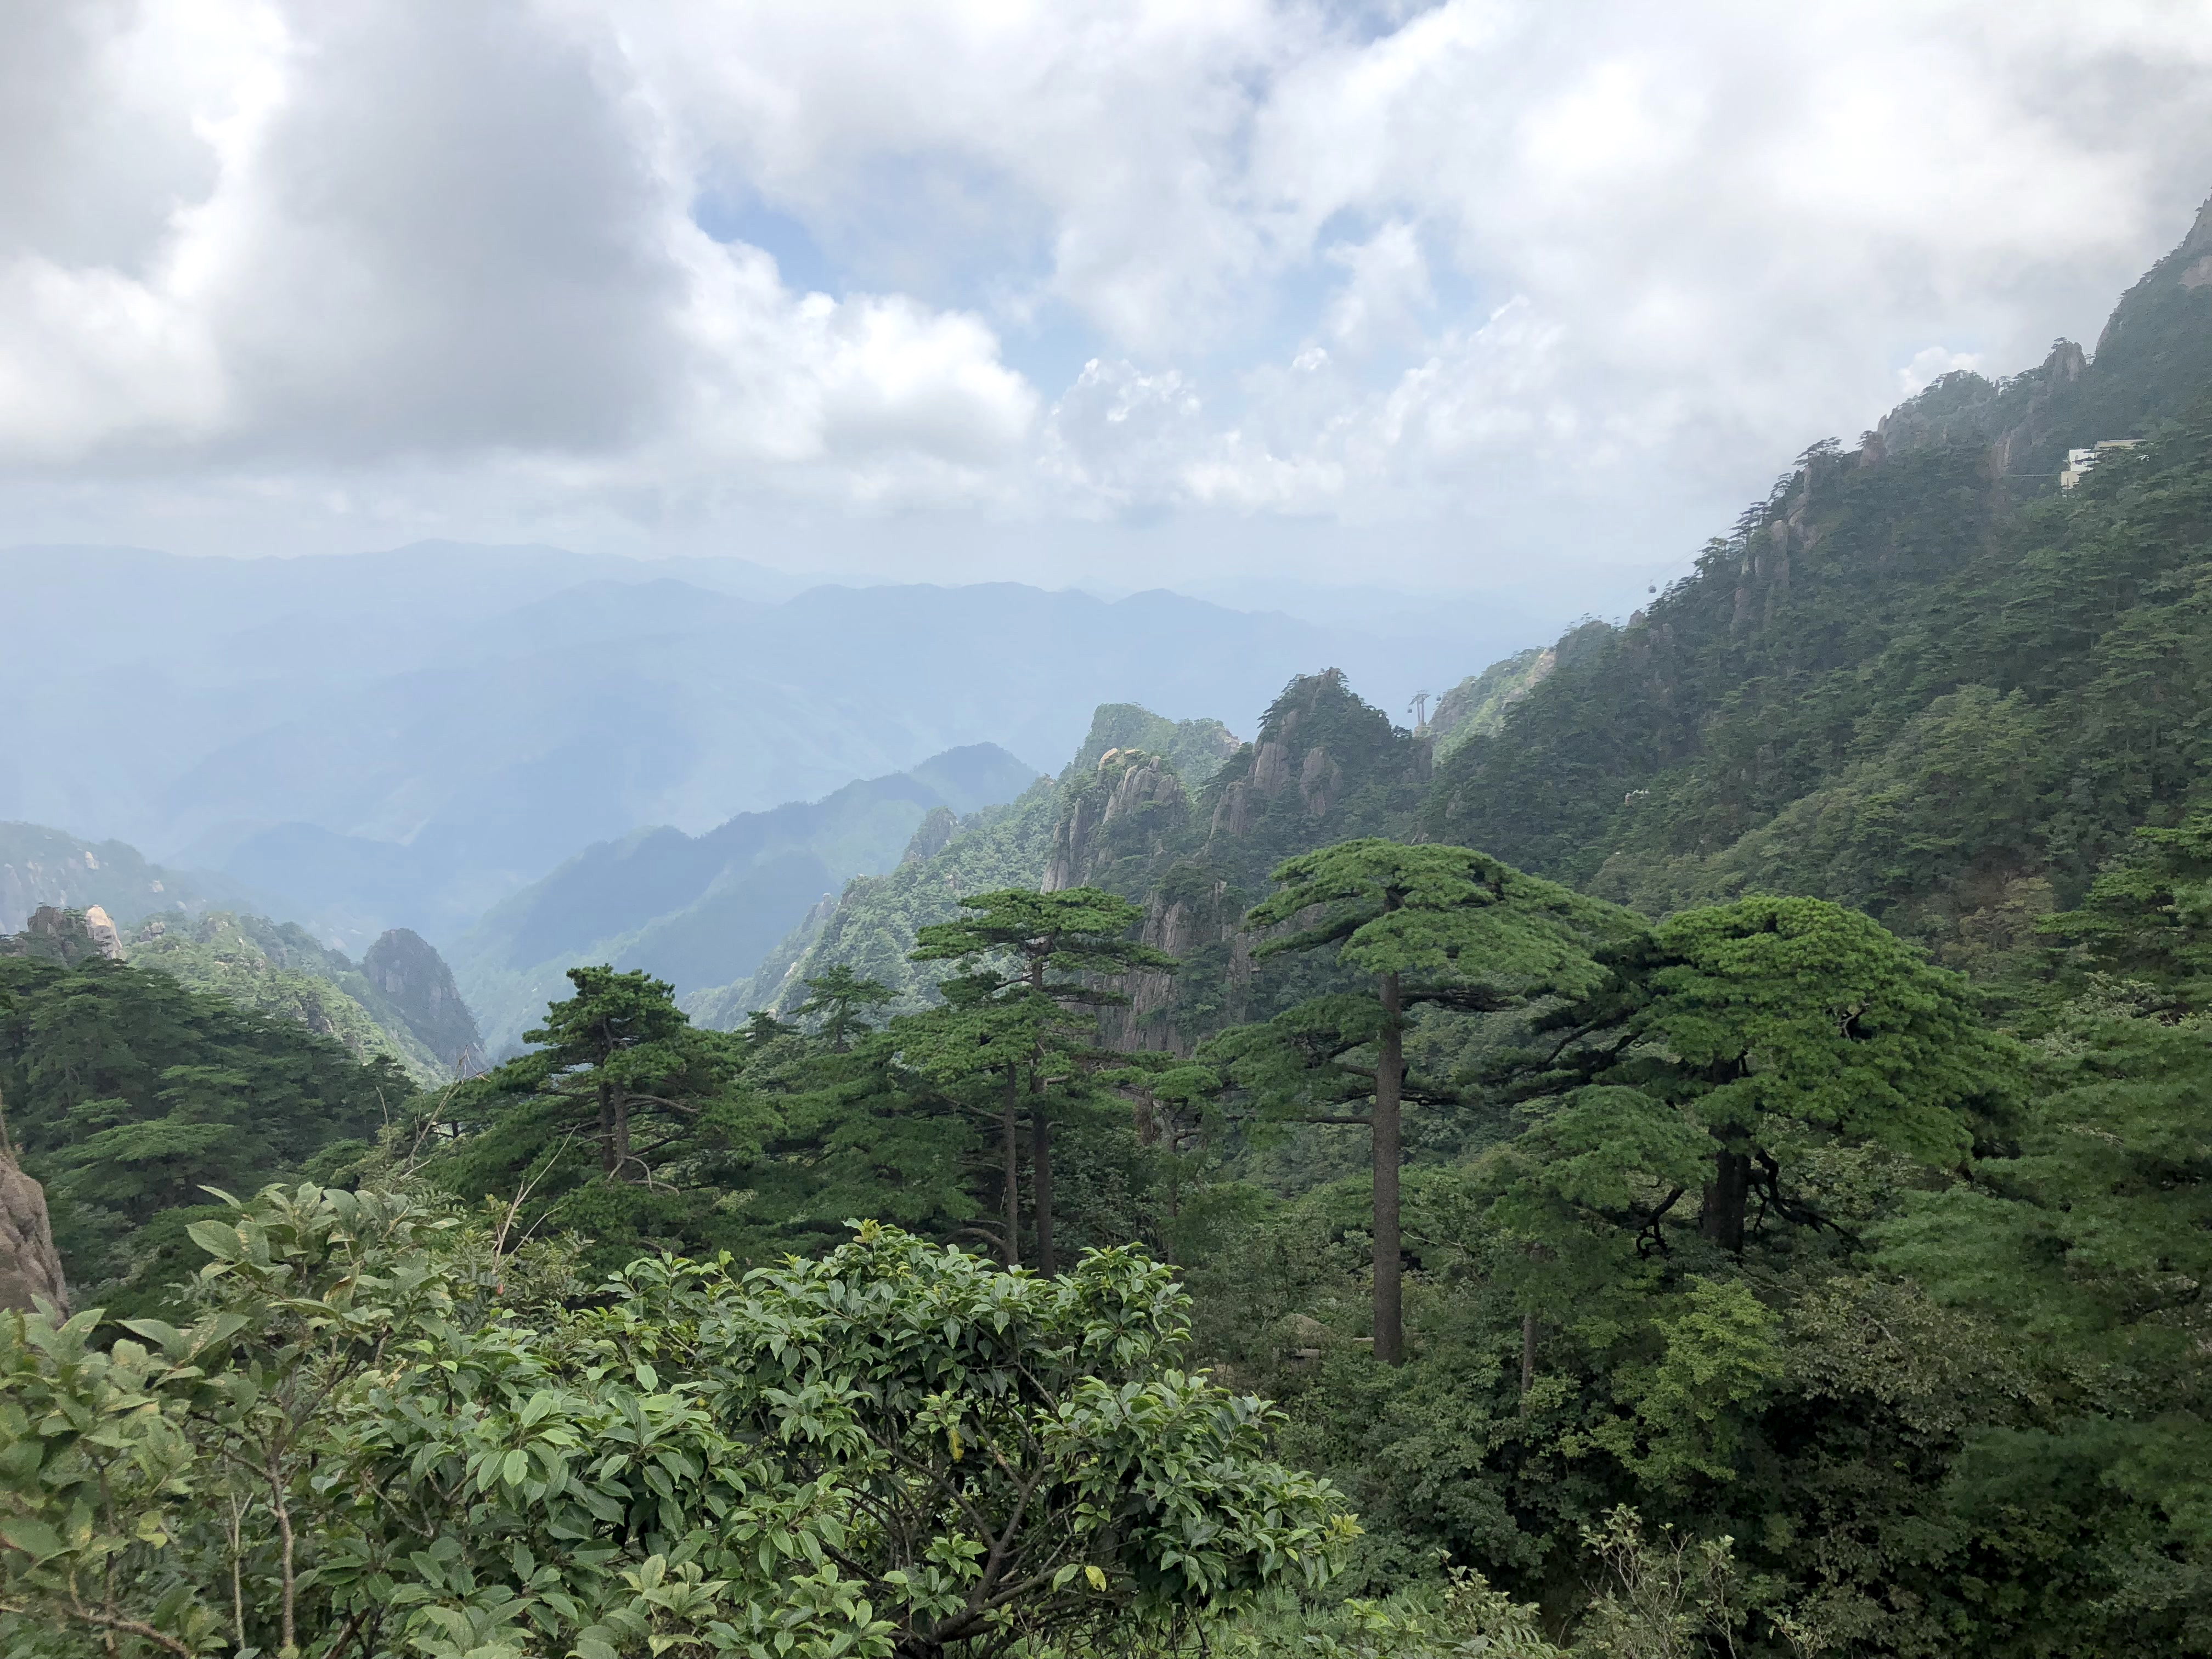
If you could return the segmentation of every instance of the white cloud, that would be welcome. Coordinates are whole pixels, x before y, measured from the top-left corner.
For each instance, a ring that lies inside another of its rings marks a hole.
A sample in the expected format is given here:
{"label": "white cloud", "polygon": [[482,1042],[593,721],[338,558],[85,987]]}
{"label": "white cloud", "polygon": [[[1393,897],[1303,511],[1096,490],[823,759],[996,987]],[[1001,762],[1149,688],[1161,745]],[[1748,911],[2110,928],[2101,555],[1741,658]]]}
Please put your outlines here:
{"label": "white cloud", "polygon": [[1391,219],[1362,243],[1340,242],[1326,250],[1325,258],[1346,270],[1348,277],[1328,307],[1323,327],[1340,346],[1358,351],[1418,338],[1435,301],[1428,264],[1413,227],[1401,219]]}
{"label": "white cloud", "polygon": [[1190,492],[1184,471],[1194,462],[1201,463],[1208,440],[1204,406],[1194,386],[1175,370],[1149,375],[1126,360],[1091,360],[1051,411],[1044,434],[1043,464],[1050,475],[1114,508],[1154,507],[1188,497]]}
{"label": "white cloud", "polygon": [[[652,114],[599,42],[483,9],[426,4],[307,6],[239,28],[229,75],[171,138],[204,155],[202,192],[137,210],[158,222],[131,269],[19,251],[0,263],[0,450],[17,465],[178,455],[309,464],[519,451],[606,459],[627,471],[654,454],[705,464],[872,464],[894,453],[968,465],[1000,459],[1025,439],[1036,400],[978,319],[896,295],[835,301],[789,292],[757,249],[715,246],[688,218],[690,179],[672,175]],[[158,8],[106,46],[106,58],[143,56],[144,34],[177,23]],[[78,54],[81,88],[113,83],[96,52]]]}
{"label": "white cloud", "polygon": [[[1877,0],[1844,10],[1712,0],[1673,7],[1475,0],[1361,10],[1315,0],[836,0],[697,8],[596,0],[456,7],[418,0],[121,0],[0,12],[0,465],[51,535],[74,500],[142,501],[144,531],[258,499],[412,524],[662,523],[765,512],[929,507],[1035,522],[1189,512],[1477,525],[1494,561],[1589,560],[1607,534],[1641,558],[1698,535],[1811,437],[1853,431],[1949,367],[2021,367],[2058,331],[2084,336],[2212,185],[2212,3]],[[804,292],[776,253],[802,254],[829,293]]]}
{"label": "white cloud", "polygon": [[845,457],[905,451],[972,467],[1002,461],[1024,441],[1036,412],[1036,397],[1025,380],[998,362],[995,336],[974,316],[932,310],[902,296],[859,296],[841,301],[822,294],[793,296],[781,287],[772,261],[756,249],[721,246],[691,231],[681,234],[690,275],[682,331],[690,347],[688,402],[677,443],[704,461],[716,456],[767,463],[817,465]]}

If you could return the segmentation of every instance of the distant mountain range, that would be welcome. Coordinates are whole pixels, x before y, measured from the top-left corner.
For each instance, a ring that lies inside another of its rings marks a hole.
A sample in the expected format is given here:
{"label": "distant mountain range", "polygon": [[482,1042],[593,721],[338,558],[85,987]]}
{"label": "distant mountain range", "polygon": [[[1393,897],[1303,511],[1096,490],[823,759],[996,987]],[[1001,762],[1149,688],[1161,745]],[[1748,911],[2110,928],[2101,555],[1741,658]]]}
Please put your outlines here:
{"label": "distant mountain range", "polygon": [[[1180,817],[1188,802],[1245,747],[1217,720],[1169,721],[1137,705],[1101,705],[1081,747],[1055,779],[1040,779],[1018,799],[953,820],[949,815],[917,836],[895,870],[856,875],[841,892],[805,914],[744,978],[684,995],[684,1008],[701,1024],[723,1029],[740,1028],[756,1009],[788,1017],[808,996],[805,981],[833,965],[843,964],[891,990],[894,1008],[908,1012],[924,1006],[950,965],[919,966],[908,958],[918,927],[954,917],[961,896],[1004,887],[1064,887],[1089,874],[1073,868],[1068,859],[1105,830],[1109,841],[1134,824],[1144,836],[1161,812]],[[1118,795],[1112,787],[1133,769],[1150,773],[1142,787]]]}
{"label": "distant mountain range", "polygon": [[847,785],[819,800],[739,815],[698,837],[662,826],[586,848],[547,877],[500,903],[451,948],[458,978],[494,1055],[511,1048],[566,988],[565,969],[590,962],[648,970],[688,994],[750,975],[776,941],[852,878],[890,868],[933,819],[945,823],[1021,795],[1041,781],[1035,770],[994,744],[955,749],[904,772]]}
{"label": "distant mountain range", "polygon": [[903,770],[951,748],[990,742],[1032,763],[1072,751],[1098,703],[1134,700],[1176,718],[1261,705],[1294,674],[1333,664],[1383,701],[1450,681],[1519,641],[1514,620],[1500,617],[1498,638],[1403,639],[1150,592],[1113,601],[1009,584],[811,588],[737,560],[647,563],[542,548],[425,544],[386,553],[269,561],[180,558],[134,549],[22,548],[0,554],[0,587],[10,599],[0,703],[40,708],[0,751],[0,814],[127,842],[171,864],[216,872],[266,896],[262,906],[353,948],[397,924],[448,944],[491,907],[586,847],[657,823],[696,835],[727,818]]}

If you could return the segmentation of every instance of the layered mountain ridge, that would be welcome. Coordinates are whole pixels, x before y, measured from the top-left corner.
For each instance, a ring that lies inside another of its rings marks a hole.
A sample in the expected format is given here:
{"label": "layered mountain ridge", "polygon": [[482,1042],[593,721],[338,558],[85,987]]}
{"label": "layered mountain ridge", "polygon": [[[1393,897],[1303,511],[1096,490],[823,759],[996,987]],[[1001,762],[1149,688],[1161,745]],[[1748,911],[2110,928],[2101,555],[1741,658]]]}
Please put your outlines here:
{"label": "layered mountain ridge", "polygon": [[461,984],[495,1052],[515,1042],[551,1000],[563,994],[568,968],[599,961],[647,970],[691,994],[750,973],[780,938],[852,877],[885,870],[934,823],[941,843],[951,821],[1019,795],[1037,779],[1034,769],[994,744],[951,750],[907,771],[848,785],[813,802],[789,802],[764,812],[742,814],[697,837],[665,825],[591,847],[490,911],[453,947]]}
{"label": "layered mountain ridge", "polygon": [[219,871],[266,896],[252,907],[296,918],[354,950],[396,924],[447,945],[495,902],[544,876],[580,848],[662,823],[698,835],[736,814],[809,799],[979,742],[1030,757],[1066,754],[1099,702],[1133,697],[1181,717],[1255,704],[1299,668],[1334,660],[1382,686],[1463,672],[1465,640],[1405,639],[1150,591],[1113,600],[1009,583],[805,587],[735,561],[647,562],[538,548],[477,548],[444,543],[378,554],[258,562],[178,558],[134,550],[23,549],[0,553],[0,582],[12,599],[0,699],[36,701],[42,712],[0,756],[0,814],[126,841],[168,862]]}
{"label": "layered mountain ridge", "polygon": [[[1279,858],[1357,835],[1458,842],[1656,914],[1750,890],[1805,893],[1865,907],[1944,959],[1999,980],[2034,953],[2036,918],[2075,901],[2137,825],[2177,822],[2212,768],[2212,204],[2181,245],[2121,299],[2093,357],[2063,341],[2044,366],[2001,382],[1953,374],[1899,407],[1853,450],[1819,444],[1684,577],[1623,626],[1592,620],[1460,683],[1419,734],[1397,727],[1334,672],[1295,679],[1239,750],[1196,787],[1145,744],[1097,731],[1055,787],[881,883],[860,884],[770,959],[775,969],[694,1005],[701,1017],[735,1025],[751,1006],[788,1013],[811,976],[842,962],[914,999],[927,984],[884,945],[988,885],[1099,885],[1145,903],[1144,939],[1185,959],[1181,975],[1134,986],[1134,1006],[1105,1020],[1114,1042],[1176,1048],[1279,1002],[1237,923]],[[2057,487],[2066,450],[2129,437],[2070,493]]]}

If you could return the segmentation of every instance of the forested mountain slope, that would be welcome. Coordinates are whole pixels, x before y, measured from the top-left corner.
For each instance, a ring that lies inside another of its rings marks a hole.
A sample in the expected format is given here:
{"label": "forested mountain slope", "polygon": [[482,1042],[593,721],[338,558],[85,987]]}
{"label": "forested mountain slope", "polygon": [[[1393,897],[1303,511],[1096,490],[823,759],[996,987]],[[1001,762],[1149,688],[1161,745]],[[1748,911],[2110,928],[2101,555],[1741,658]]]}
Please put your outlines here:
{"label": "forested mountain slope", "polygon": [[94,954],[70,963],[0,953],[0,1086],[9,1140],[28,1173],[45,1184],[64,1264],[80,1306],[89,1290],[118,1315],[144,1307],[195,1264],[184,1231],[192,1218],[215,1212],[207,1186],[241,1194],[309,1169],[318,1156],[343,1164],[403,1110],[417,1086],[385,1054],[361,1064],[334,1035],[313,1032],[289,1010],[271,1013],[154,969]]}
{"label": "forested mountain slope", "polygon": [[[1424,817],[1425,830],[1657,912],[1744,890],[1806,891],[1861,905],[1961,962],[2018,942],[2034,915],[2072,902],[2136,824],[2172,823],[2202,775],[2212,681],[2207,672],[2206,537],[2212,526],[2211,225],[2202,216],[2190,240],[2123,301],[2091,365],[2062,352],[2036,374],[1980,392],[1954,376],[1898,411],[1856,451],[1819,446],[1681,580],[1622,629],[1591,623],[1559,641],[1556,671],[1444,763]],[[2111,451],[2071,493],[2014,465],[2108,437],[2146,437],[2136,451]]]}
{"label": "forested mountain slope", "polygon": [[1745,890],[1806,891],[1862,905],[1943,952],[1970,954],[2035,914],[2072,902],[2136,824],[2173,822],[2202,775],[2212,673],[2208,665],[2206,532],[2212,529],[2212,405],[2202,405],[2136,451],[2109,456],[2076,491],[2001,514],[1981,452],[1926,451],[1866,466],[1846,456],[1816,456],[1767,509],[1624,629],[1592,625],[1562,642],[1558,671],[1509,714],[1498,733],[1472,740],[1445,765],[1425,821],[1430,835],[1475,844],[1655,912]]}
{"label": "forested mountain slope", "polygon": [[480,1062],[483,1042],[445,963],[425,941],[400,929],[383,935],[359,964],[296,926],[248,914],[211,911],[195,916],[157,913],[133,927],[117,928],[101,908],[85,911],[43,907],[26,931],[0,936],[0,954],[73,967],[98,958],[129,963],[334,1041],[358,1061],[388,1061],[402,1068],[416,1086],[434,1088]]}
{"label": "forested mountain slope", "polygon": [[852,881],[836,901],[808,915],[745,978],[688,997],[686,1006],[703,1024],[734,1030],[756,1009],[785,1012],[806,998],[805,980],[840,963],[890,988],[899,1007],[919,1006],[927,998],[939,972],[906,960],[915,929],[956,915],[958,897],[1000,887],[1045,884],[1065,848],[1054,841],[1109,755],[1153,752],[1173,781],[1163,787],[1176,799],[1204,784],[1239,747],[1226,728],[1214,720],[1170,721],[1132,703],[1098,707],[1083,744],[1056,781],[1041,780],[1013,802],[956,819],[933,817],[920,828],[896,869]]}
{"label": "forested mountain slope", "polygon": [[1927,448],[1988,448],[1990,468],[2015,499],[2049,491],[2070,449],[2135,434],[2189,407],[2212,380],[2212,203],[2209,201],[2181,242],[2121,296],[2090,355],[2072,341],[2057,340],[2043,364],[1993,383],[1973,373],[1948,374],[1883,419],[1862,443],[1871,459]]}
{"label": "forested mountain slope", "polygon": [[359,1060],[389,1055],[422,1086],[437,1086],[483,1060],[483,1042],[449,970],[432,946],[402,929],[381,935],[360,963],[319,942],[298,925],[216,911],[188,925],[151,921],[125,939],[127,960],[264,1012],[294,1018],[313,1031],[335,1037]]}
{"label": "forested mountain slope", "polygon": [[1474,735],[1493,733],[1502,723],[1507,710],[1552,671],[1558,659],[1555,647],[1530,647],[1463,679],[1437,701],[1434,714],[1425,725],[1437,757],[1441,760]]}

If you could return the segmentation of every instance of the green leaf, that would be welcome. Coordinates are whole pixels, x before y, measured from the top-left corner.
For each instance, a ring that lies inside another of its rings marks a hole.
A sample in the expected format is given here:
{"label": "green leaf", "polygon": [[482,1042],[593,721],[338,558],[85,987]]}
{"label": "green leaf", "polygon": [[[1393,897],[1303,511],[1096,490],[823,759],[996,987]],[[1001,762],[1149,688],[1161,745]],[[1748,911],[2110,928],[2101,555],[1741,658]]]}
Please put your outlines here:
{"label": "green leaf", "polygon": [[238,1230],[209,1218],[191,1223],[186,1229],[187,1236],[204,1250],[218,1261],[227,1262],[237,1260],[240,1246]]}
{"label": "green leaf", "polygon": [[39,1561],[64,1553],[69,1547],[58,1533],[48,1523],[29,1517],[10,1517],[0,1521],[0,1542]]}
{"label": "green leaf", "polygon": [[517,1416],[520,1426],[527,1428],[539,1422],[550,1412],[556,1402],[557,1397],[552,1390],[541,1389],[533,1393]]}
{"label": "green leaf", "polygon": [[123,1327],[155,1344],[167,1354],[174,1355],[182,1351],[187,1343],[185,1334],[164,1321],[152,1318],[121,1320]]}

